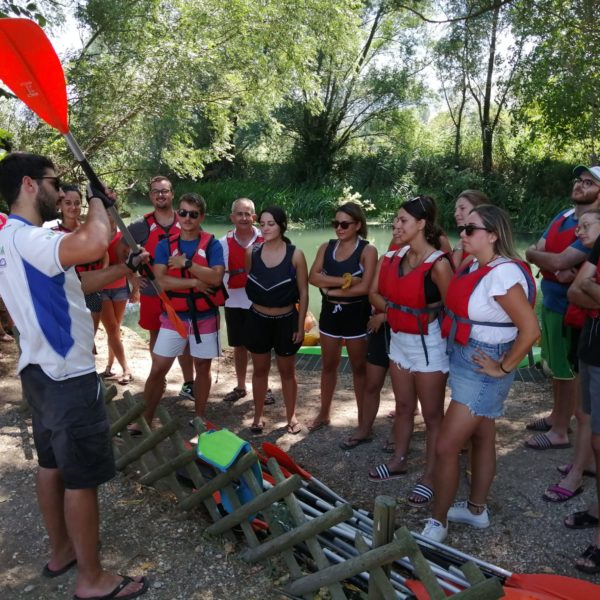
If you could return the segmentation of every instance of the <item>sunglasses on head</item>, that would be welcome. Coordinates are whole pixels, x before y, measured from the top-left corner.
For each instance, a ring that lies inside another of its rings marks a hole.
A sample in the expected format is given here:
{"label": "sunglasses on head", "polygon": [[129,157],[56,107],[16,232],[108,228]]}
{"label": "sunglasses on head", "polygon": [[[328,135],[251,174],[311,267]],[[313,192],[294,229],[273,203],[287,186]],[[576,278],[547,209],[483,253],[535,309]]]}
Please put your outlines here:
{"label": "sunglasses on head", "polygon": [[331,221],[331,224],[334,229],[336,229],[340,226],[343,230],[347,230],[350,226],[350,225],[355,223],[355,221],[339,221],[335,219]]}
{"label": "sunglasses on head", "polygon": [[54,188],[57,192],[60,191],[61,187],[61,183],[59,177],[55,176],[41,176],[43,177],[39,177],[35,178],[38,180],[42,180],[47,179],[52,181],[52,184]]}
{"label": "sunglasses on head", "polygon": [[464,231],[465,235],[469,237],[473,235],[477,230],[490,231],[488,228],[474,225],[473,224],[470,224],[466,225],[462,225],[458,227],[458,231],[459,235]]}
{"label": "sunglasses on head", "polygon": [[200,212],[196,210],[188,210],[179,208],[177,212],[178,216],[184,218],[188,216],[193,219],[197,219],[200,215]]}

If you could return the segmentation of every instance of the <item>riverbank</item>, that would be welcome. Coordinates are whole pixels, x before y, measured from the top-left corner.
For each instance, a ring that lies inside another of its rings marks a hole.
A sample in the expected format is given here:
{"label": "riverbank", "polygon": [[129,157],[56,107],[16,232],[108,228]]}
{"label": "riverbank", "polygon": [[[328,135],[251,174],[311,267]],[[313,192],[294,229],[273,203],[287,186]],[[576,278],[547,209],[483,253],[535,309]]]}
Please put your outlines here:
{"label": "riverbank", "polygon": [[[173,495],[138,485],[134,468],[102,487],[100,495],[102,554],[106,566],[128,573],[147,573],[153,579],[148,599],[227,599],[268,600],[282,597],[275,589],[287,583],[285,571],[278,562],[262,567],[246,565],[239,558],[238,547],[203,534],[209,520],[203,511],[179,513]],[[452,527],[446,543],[508,570],[521,573],[556,573],[573,577],[585,577],[572,567],[573,560],[585,549],[591,538],[591,530],[577,531],[566,529],[561,522],[567,513],[585,508],[594,498],[594,481],[586,478],[584,493],[564,504],[551,504],[540,499],[545,488],[559,478],[554,466],[570,461],[571,450],[537,452],[523,448],[524,426],[531,417],[543,415],[550,402],[550,384],[544,383],[515,383],[509,398],[506,416],[498,421],[498,473],[491,492],[492,525],[487,530],[473,530],[461,525]],[[407,476],[385,483],[368,482],[367,469],[386,460],[381,450],[391,425],[385,414],[394,407],[389,382],[385,387],[373,442],[349,451],[340,450],[338,443],[352,433],[356,412],[350,377],[342,374],[335,397],[331,426],[309,435],[304,427],[299,436],[287,435],[279,382],[274,374],[270,380],[277,402],[266,409],[266,427],[264,436],[251,436],[252,407],[251,394],[234,404],[219,401],[236,383],[229,351],[213,368],[214,381],[207,417],[256,444],[265,441],[277,443],[304,467],[357,507],[371,510],[376,496],[383,493],[398,498],[397,524],[419,532],[429,510],[411,508],[404,500],[418,478],[422,461],[424,434],[422,419],[417,416]],[[33,492],[35,465],[30,419],[20,409],[20,384],[14,376],[15,350],[3,343],[1,350],[11,358],[0,363],[0,517],[2,528],[0,595],[4,598],[23,599],[71,598],[75,575],[71,573],[57,580],[44,580],[38,575],[46,559],[46,543]],[[145,342],[125,327],[123,332],[134,380],[128,388],[135,394],[140,393],[150,364]],[[164,405],[178,422],[183,435],[191,438],[192,432],[187,423],[192,414],[192,402],[176,397],[182,381],[176,366],[169,375]],[[319,404],[319,372],[299,372],[298,417],[303,426],[313,418]],[[97,369],[104,370],[106,347],[104,333],[99,331]],[[466,494],[466,482],[461,482],[460,498]],[[126,389],[118,385],[119,396]]]}

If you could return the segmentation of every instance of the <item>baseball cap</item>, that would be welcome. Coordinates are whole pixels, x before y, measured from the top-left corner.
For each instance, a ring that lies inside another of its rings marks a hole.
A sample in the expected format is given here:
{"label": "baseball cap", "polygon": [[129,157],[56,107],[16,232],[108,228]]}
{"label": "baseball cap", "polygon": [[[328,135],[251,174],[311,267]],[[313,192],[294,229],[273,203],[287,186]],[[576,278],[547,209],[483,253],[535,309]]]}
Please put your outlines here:
{"label": "baseball cap", "polygon": [[588,166],[581,165],[574,167],[573,174],[577,177],[584,172],[588,172],[599,184],[600,182],[600,166],[586,167]]}

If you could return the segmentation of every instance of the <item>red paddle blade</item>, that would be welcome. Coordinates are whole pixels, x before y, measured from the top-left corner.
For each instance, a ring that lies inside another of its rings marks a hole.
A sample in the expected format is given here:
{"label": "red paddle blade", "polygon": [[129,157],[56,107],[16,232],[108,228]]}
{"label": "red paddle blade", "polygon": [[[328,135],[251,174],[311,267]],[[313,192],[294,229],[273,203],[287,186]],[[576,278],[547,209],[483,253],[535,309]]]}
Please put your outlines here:
{"label": "red paddle blade", "polygon": [[563,576],[551,574],[514,574],[504,582],[504,586],[518,588],[543,595],[556,600],[588,600],[592,598],[600,598],[600,586],[584,580]]}
{"label": "red paddle blade", "polygon": [[44,31],[33,21],[20,18],[5,18],[0,20],[0,80],[35,113],[50,125],[66,135],[69,131],[68,120],[68,106],[66,92],[65,76],[59,59]]}
{"label": "red paddle blade", "polygon": [[295,473],[304,479],[308,480],[312,479],[312,475],[299,466],[285,451],[274,444],[265,441],[262,445],[263,451],[267,456],[272,457],[282,466],[286,467],[291,473]]}
{"label": "red paddle blade", "polygon": [[163,290],[159,295],[166,313],[169,319],[174,326],[178,334],[183,338],[187,338],[189,334],[189,330],[188,328],[177,314],[165,292]]}

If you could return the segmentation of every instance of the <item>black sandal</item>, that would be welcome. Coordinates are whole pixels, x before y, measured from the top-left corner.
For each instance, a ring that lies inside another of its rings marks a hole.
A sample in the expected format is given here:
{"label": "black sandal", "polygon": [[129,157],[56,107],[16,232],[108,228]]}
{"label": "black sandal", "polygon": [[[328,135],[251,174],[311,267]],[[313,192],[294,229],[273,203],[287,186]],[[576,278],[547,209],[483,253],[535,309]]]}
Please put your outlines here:
{"label": "black sandal", "polygon": [[[580,529],[593,528],[599,526],[599,519],[591,514],[588,510],[574,512],[564,519],[564,526],[571,529]],[[570,524],[567,520],[573,521]]]}
{"label": "black sandal", "polygon": [[580,571],[587,574],[595,574],[600,573],[600,548],[590,544],[582,554],[580,558],[591,562],[592,566],[578,562],[575,563],[575,568]]}

